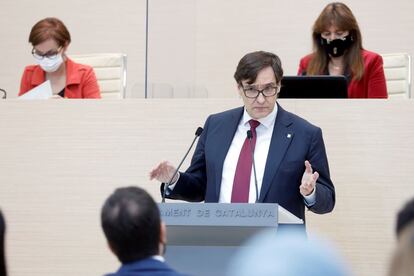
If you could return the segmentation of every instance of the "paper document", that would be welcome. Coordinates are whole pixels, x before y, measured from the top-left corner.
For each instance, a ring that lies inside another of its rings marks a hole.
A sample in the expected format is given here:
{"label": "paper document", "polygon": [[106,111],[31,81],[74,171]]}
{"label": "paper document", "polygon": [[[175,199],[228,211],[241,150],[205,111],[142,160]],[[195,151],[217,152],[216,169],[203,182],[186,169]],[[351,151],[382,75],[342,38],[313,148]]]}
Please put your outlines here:
{"label": "paper document", "polygon": [[279,224],[303,224],[303,220],[297,217],[288,211],[280,205],[278,207],[278,220]]}
{"label": "paper document", "polygon": [[26,100],[41,99],[49,99],[53,95],[50,81],[48,79],[47,81],[27,92],[19,97],[17,98]]}

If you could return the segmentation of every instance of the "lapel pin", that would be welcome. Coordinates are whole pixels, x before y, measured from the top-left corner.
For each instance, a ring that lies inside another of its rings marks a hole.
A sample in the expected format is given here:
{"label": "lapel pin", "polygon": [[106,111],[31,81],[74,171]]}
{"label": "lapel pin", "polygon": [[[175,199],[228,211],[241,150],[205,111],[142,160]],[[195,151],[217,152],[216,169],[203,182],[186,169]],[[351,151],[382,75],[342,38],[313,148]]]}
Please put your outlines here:
{"label": "lapel pin", "polygon": [[287,139],[288,137],[290,139],[292,136],[291,132],[290,134],[289,132],[287,135]]}

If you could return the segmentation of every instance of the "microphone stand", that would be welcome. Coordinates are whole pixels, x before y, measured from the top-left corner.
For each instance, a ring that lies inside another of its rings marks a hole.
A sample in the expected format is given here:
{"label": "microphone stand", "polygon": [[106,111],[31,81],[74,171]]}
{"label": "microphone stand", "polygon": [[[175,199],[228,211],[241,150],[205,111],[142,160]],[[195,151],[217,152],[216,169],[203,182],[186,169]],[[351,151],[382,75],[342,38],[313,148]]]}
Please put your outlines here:
{"label": "microphone stand", "polygon": [[194,144],[196,140],[201,134],[203,132],[203,128],[199,127],[198,127],[195,133],[195,136],[191,144],[186,153],[179,164],[170,180],[165,184],[164,189],[162,195],[162,203],[165,203],[166,192],[169,187],[173,181],[174,178],[178,172],[180,168],[190,151]]}

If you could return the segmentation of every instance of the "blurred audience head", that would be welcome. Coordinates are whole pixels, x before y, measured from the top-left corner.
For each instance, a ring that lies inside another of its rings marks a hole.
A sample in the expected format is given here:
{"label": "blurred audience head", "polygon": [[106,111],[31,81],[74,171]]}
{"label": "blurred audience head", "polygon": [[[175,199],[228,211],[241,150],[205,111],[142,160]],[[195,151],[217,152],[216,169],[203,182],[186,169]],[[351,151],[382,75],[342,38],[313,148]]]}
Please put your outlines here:
{"label": "blurred audience head", "polygon": [[317,240],[307,240],[303,233],[299,231],[285,231],[276,233],[274,230],[263,232],[254,237],[238,252],[233,260],[230,264],[227,276],[249,276],[253,275],[268,276],[335,276],[342,276],[349,275],[344,264],[332,246],[324,242]]}
{"label": "blurred audience head", "polygon": [[161,255],[165,249],[166,237],[165,225],[161,222],[159,209],[157,205],[150,195],[143,189],[136,187],[117,188],[105,202],[102,208],[101,215],[101,221],[102,227],[110,248],[113,252],[123,264],[147,258],[156,255]]}
{"label": "blurred audience head", "polygon": [[[396,234],[398,239],[400,239],[404,236],[414,232],[414,198],[413,198],[407,202],[398,213],[397,215],[396,228]],[[413,261],[414,263],[414,258]]]}
{"label": "blurred audience head", "polygon": [[0,209],[0,276],[6,276],[7,274],[5,256],[5,233],[6,227],[4,218]]}

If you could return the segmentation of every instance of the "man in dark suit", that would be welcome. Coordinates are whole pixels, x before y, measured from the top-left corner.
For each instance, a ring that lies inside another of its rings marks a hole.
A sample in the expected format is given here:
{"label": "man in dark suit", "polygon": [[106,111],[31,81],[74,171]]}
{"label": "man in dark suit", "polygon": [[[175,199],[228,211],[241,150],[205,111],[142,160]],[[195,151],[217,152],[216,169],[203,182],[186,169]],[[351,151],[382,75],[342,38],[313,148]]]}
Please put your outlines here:
{"label": "man in dark suit", "polygon": [[105,202],[101,212],[101,219],[102,227],[111,250],[118,258],[122,264],[118,271],[107,276],[143,276],[147,275],[156,276],[183,276],[169,267],[165,262],[162,255],[165,250],[166,238],[166,232],[165,225],[161,222],[159,210],[155,202],[147,192],[137,187],[118,188]]}
{"label": "man in dark suit", "polygon": [[[330,175],[321,129],[301,118],[284,110],[276,101],[283,74],[280,59],[272,53],[260,51],[247,54],[240,60],[234,76],[237,83],[239,93],[244,102],[244,106],[209,116],[206,122],[193,156],[191,164],[187,171],[174,175],[175,168],[167,161],[160,162],[150,173],[150,177],[167,184],[173,178],[172,184],[166,190],[168,198],[192,201],[219,202],[227,203],[234,202],[256,202],[277,203],[298,217],[304,219],[305,206],[313,212],[322,214],[332,211],[335,203],[335,191]],[[251,157],[254,150],[254,159]]]}

